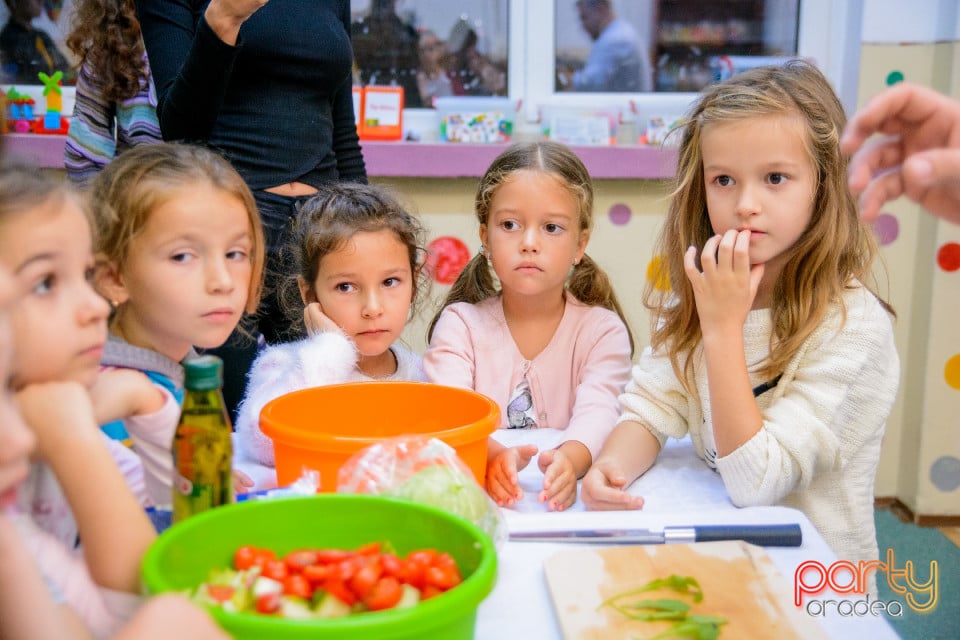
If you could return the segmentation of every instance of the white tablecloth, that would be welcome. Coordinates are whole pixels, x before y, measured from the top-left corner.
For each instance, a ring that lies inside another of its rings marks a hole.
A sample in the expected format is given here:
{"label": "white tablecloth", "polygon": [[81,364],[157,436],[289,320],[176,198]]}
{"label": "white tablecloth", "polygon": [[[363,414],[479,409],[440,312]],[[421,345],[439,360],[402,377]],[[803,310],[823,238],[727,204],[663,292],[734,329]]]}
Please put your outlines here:
{"label": "white tablecloth", "polygon": [[[669,525],[700,524],[748,524],[800,523],[804,544],[797,548],[767,547],[766,551],[792,589],[795,570],[802,561],[815,560],[828,564],[838,559],[802,512],[784,507],[757,507],[738,509],[730,502],[720,477],[695,456],[692,444],[688,441],[669,441],[652,468],[628,489],[646,499],[643,511],[587,512],[580,500],[567,512],[550,513],[535,499],[542,486],[542,477],[535,460],[519,475],[525,497],[515,508],[503,510],[510,531],[633,526],[658,528]],[[479,607],[476,629],[476,640],[550,640],[562,638],[552,606],[543,572],[543,560],[561,550],[571,548],[571,544],[554,543],[506,542],[499,550],[497,582],[493,591]],[[868,638],[872,640],[897,639],[897,635],[882,616],[844,617],[834,613],[818,620],[823,630],[823,638]],[[511,431],[500,430],[494,435],[503,444],[535,443],[543,449],[556,446],[563,432],[548,430]]]}

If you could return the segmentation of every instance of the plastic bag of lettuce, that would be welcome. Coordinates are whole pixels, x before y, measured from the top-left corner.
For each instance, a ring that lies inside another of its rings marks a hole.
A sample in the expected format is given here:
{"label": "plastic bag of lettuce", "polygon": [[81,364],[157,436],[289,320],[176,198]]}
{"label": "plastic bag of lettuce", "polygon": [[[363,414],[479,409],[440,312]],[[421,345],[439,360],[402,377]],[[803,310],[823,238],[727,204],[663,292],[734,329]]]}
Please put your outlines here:
{"label": "plastic bag of lettuce", "polygon": [[352,456],[339,470],[337,491],[341,493],[361,493],[391,496],[431,505],[460,516],[476,524],[489,535],[497,545],[506,540],[507,534],[505,523],[499,508],[476,481],[471,471],[457,455],[454,449],[439,439],[420,436],[402,436],[387,439],[363,449]]}

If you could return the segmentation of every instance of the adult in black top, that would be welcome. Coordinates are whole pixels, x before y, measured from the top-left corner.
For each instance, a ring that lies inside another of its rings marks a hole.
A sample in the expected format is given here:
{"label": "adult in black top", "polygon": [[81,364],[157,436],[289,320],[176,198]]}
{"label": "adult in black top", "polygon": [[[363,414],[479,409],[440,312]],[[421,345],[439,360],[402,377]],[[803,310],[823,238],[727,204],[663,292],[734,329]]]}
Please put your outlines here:
{"label": "adult in black top", "polygon": [[[258,316],[259,330],[270,343],[294,337],[274,295],[278,278],[285,273],[279,257],[298,204],[324,184],[338,180],[366,182],[366,172],[355,125],[352,95],[352,59],[349,0],[135,0],[158,98],[157,114],[164,139],[201,142],[222,152],[250,185],[257,200],[267,242],[267,291]],[[254,343],[231,349],[236,339],[218,352],[225,361],[225,396],[232,410],[242,396],[245,376],[257,348]]]}

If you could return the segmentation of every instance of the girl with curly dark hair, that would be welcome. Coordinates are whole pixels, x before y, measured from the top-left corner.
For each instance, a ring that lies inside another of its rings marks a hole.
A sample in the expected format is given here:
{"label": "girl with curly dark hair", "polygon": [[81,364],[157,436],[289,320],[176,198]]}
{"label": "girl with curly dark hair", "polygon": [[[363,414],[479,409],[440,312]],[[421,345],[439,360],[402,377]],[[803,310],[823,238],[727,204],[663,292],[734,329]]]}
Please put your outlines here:
{"label": "girl with curly dark hair", "polygon": [[67,45],[81,61],[76,90],[76,99],[64,155],[65,167],[71,180],[82,185],[87,182],[118,154],[135,145],[162,141],[156,114],[157,100],[133,0],[76,0],[72,30],[67,39]]}

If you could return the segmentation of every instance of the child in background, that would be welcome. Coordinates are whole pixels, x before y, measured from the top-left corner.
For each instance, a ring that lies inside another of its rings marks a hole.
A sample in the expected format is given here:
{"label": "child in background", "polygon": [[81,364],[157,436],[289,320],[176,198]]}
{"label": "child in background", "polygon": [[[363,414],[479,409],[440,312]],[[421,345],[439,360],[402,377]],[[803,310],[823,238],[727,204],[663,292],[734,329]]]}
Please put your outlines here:
{"label": "child in background", "polygon": [[162,141],[156,111],[157,101],[133,0],[77,0],[74,4],[73,28],[66,43],[82,62],[77,79],[75,104],[64,152],[64,163],[68,178],[83,186],[116,156],[135,145]]}
{"label": "child in background", "polygon": [[[481,179],[475,200],[482,249],[459,276],[430,329],[430,344],[424,356],[424,368],[430,381],[468,388],[490,397],[500,406],[504,428],[553,428],[566,430],[564,443],[539,455],[539,466],[546,476],[538,499],[551,510],[564,510],[576,501],[576,482],[588,469],[620,411],[617,399],[630,375],[632,337],[606,273],[585,254],[593,223],[593,190],[588,172],[572,150],[556,142],[516,144],[497,157]],[[523,496],[516,475],[538,451],[534,445],[507,448],[491,439],[486,474],[486,490],[498,504],[510,506]],[[490,267],[500,281],[499,291],[491,278]]]}
{"label": "child in background", "polygon": [[[22,294],[10,312],[12,342],[16,345],[8,388],[13,391],[21,414],[37,440],[37,460],[16,496],[27,547],[43,573],[85,623],[102,636],[127,619],[139,604],[140,562],[155,533],[136,496],[130,490],[112,455],[108,440],[98,429],[98,418],[88,389],[96,380],[106,332],[107,303],[90,286],[93,257],[89,223],[75,196],[61,183],[30,167],[0,166],[0,268],[13,275]],[[126,470],[134,475],[139,467],[131,466]],[[75,549],[78,534],[83,548]]]}
{"label": "child in background", "polygon": [[[125,417],[124,424],[143,463],[147,493],[156,505],[169,505],[172,494],[172,458],[170,449],[180,412],[184,373],[181,362],[197,348],[218,347],[228,338],[245,311],[254,313],[259,299],[264,255],[264,241],[255,203],[247,185],[227,161],[207,149],[189,145],[162,143],[135,147],[112,162],[93,182],[90,195],[96,233],[95,286],[113,307],[102,364],[123,379],[95,387],[95,398],[105,404],[112,402],[111,414]],[[116,393],[128,386],[142,386],[146,375],[153,383],[150,394]],[[239,485],[249,481],[241,475],[234,474]]]}
{"label": "child in background", "polygon": [[419,67],[416,74],[417,82],[423,107],[430,107],[434,105],[435,98],[453,95],[452,84],[447,69],[447,62],[449,55],[445,42],[439,39],[436,33],[428,28],[420,31],[418,48],[419,54]]}
{"label": "child in background", "polygon": [[[382,187],[345,183],[326,187],[302,205],[288,246],[293,270],[280,294],[290,320],[304,323],[309,337],[295,342],[268,346],[256,359],[250,373],[246,394],[239,408],[237,422],[238,460],[242,466],[250,462],[274,468],[273,441],[259,430],[259,415],[264,405],[276,397],[295,390],[338,383],[374,380],[425,380],[420,357],[397,343],[422,290],[424,232],[420,222]],[[276,483],[275,472],[259,489]]]}
{"label": "child in background", "polygon": [[735,506],[782,504],[803,510],[841,559],[852,561],[877,559],[873,511],[873,486],[884,428],[898,388],[899,366],[888,305],[866,284],[877,249],[872,231],[858,220],[855,202],[846,184],[846,161],[838,146],[845,120],[843,108],[824,76],[808,62],[792,61],[785,65],[747,71],[707,90],[692,109],[683,132],[676,189],[658,246],[674,290],[664,293],[647,285],[646,305],[653,310],[652,346],[645,350],[622,399],[624,413],[583,483],[582,498],[590,509],[638,508],[643,502],[623,490],[652,465],[667,438],[690,435],[698,455],[719,472]]}
{"label": "child in background", "polygon": [[[62,603],[62,594],[52,583],[46,582],[33,561],[27,544],[21,533],[31,534],[33,527],[23,514],[15,512],[17,486],[27,477],[30,467],[29,456],[37,440],[23,422],[12,394],[4,393],[0,398],[0,638],[89,638],[89,632],[74,610]],[[166,638],[180,634],[193,638],[223,639],[227,637],[204,612],[181,596],[167,595],[152,599],[141,608],[128,625],[115,636],[116,640],[127,638],[142,640],[150,638]],[[15,283],[4,265],[0,270],[0,383],[5,389],[11,386],[12,340],[8,309],[15,296]],[[67,562],[60,570],[69,568]]]}

